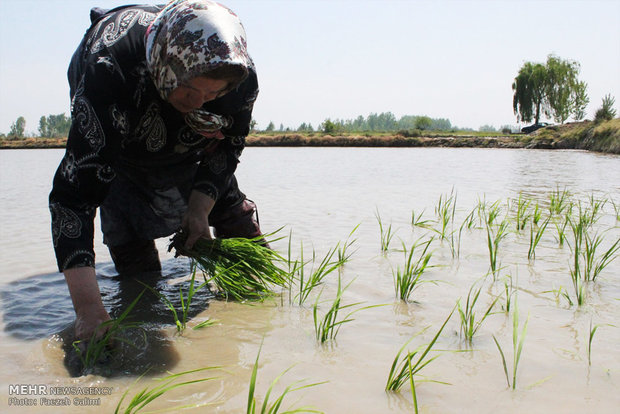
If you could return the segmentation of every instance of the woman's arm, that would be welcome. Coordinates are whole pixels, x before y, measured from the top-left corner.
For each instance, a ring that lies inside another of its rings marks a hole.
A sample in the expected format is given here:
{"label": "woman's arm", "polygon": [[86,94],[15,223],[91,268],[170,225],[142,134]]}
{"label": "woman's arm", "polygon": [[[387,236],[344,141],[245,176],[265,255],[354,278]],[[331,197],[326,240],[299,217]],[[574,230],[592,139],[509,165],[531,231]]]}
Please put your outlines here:
{"label": "woman's arm", "polygon": [[[100,56],[92,55],[85,66],[72,100],[72,122],[64,157],[56,173],[49,199],[52,218],[52,235],[59,270],[64,273],[76,314],[75,331],[77,339],[89,339],[99,324],[111,319],[103,306],[95,274],[95,253],[93,247],[95,210],[105,198],[114,175],[110,162],[117,158],[122,131],[115,124],[111,108],[120,109],[128,100],[120,70],[110,71],[109,65],[110,59],[104,59]],[[96,334],[102,335],[103,331]]]}
{"label": "woman's arm", "polygon": [[[101,323],[111,319],[109,315],[103,306],[94,267],[78,267],[64,270],[64,274],[76,314],[75,328],[75,334],[77,339],[85,340],[91,338]],[[105,329],[96,333],[99,337],[105,333]]]}

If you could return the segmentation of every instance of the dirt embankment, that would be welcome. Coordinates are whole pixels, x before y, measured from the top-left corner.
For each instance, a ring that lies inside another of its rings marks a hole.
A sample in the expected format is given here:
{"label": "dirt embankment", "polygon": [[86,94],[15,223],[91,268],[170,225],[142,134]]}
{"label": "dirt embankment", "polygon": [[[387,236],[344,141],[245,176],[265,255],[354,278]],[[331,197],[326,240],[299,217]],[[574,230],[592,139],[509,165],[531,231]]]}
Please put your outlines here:
{"label": "dirt embankment", "polygon": [[587,121],[571,123],[560,125],[550,126],[530,134],[531,140],[527,148],[558,149],[581,149],[607,153],[620,154],[620,117],[609,121],[597,123]]}
{"label": "dirt embankment", "polygon": [[[523,148],[546,149],[581,149],[607,153],[620,154],[620,117],[609,121],[598,123],[587,121],[547,127],[528,135],[520,134],[487,137],[470,135],[443,135],[407,137],[400,134],[391,135],[387,134],[377,135],[370,134],[358,135],[351,134],[334,136],[330,135],[291,133],[274,135],[254,134],[247,137],[247,146],[282,146],[286,147],[303,146],[348,147],[460,147],[483,148]],[[43,148],[64,148],[67,138],[28,138],[12,140],[0,139],[0,149]]]}
{"label": "dirt embankment", "polygon": [[58,148],[64,148],[66,144],[66,138],[25,138],[23,139],[4,139],[0,140],[0,149],[35,149]]}
{"label": "dirt embankment", "polygon": [[470,147],[493,148],[524,148],[526,144],[518,138],[508,136],[490,137],[460,136],[406,137],[399,135],[366,136],[352,135],[341,136],[321,135],[312,136],[292,133],[280,135],[252,135],[248,137],[246,142],[248,146],[292,146],[343,147]]}
{"label": "dirt embankment", "polygon": [[596,123],[585,121],[547,127],[530,134],[516,134],[488,137],[468,135],[457,135],[451,136],[445,135],[406,137],[400,134],[392,135],[345,135],[337,136],[293,133],[277,135],[250,135],[247,140],[247,145],[256,146],[326,146],[359,147],[461,147],[484,148],[523,148],[546,149],[582,149],[609,153],[620,154],[620,119],[615,119],[606,122]]}

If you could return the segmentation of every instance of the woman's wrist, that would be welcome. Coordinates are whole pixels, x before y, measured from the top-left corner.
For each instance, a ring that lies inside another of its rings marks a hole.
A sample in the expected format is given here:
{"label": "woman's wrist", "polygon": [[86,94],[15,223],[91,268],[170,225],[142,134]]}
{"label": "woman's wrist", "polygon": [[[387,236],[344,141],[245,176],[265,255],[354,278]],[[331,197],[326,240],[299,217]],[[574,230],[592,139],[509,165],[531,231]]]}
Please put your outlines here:
{"label": "woman's wrist", "polygon": [[82,315],[92,313],[100,313],[105,312],[96,278],[95,268],[91,267],[77,267],[63,270],[76,315]]}

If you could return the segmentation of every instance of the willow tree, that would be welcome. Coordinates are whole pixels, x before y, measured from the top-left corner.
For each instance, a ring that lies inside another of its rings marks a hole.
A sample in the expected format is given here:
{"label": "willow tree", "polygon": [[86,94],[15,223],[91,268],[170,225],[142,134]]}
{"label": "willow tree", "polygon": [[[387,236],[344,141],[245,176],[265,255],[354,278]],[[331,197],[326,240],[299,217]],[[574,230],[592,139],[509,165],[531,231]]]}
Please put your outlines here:
{"label": "willow tree", "polygon": [[580,120],[585,118],[586,114],[585,110],[590,101],[587,92],[587,83],[583,82],[576,82],[574,93],[573,112],[575,120]]}
{"label": "willow tree", "polygon": [[520,70],[512,85],[514,93],[513,102],[513,109],[518,119],[522,122],[531,122],[532,118],[538,123],[542,112],[546,104],[546,87],[547,71],[544,65],[538,63],[526,62]]}
{"label": "willow tree", "polygon": [[585,117],[585,108],[589,102],[586,91],[587,84],[578,80],[580,66],[577,61],[565,60],[550,54],[545,65],[538,63],[526,62],[520,70],[512,85],[514,93],[513,102],[513,109],[518,118],[523,122],[530,122],[533,118],[537,124],[542,114],[562,124],[572,115],[574,119],[579,120]]}
{"label": "willow tree", "polygon": [[580,66],[578,62],[569,60],[565,60],[550,54],[547,59],[546,70],[547,70],[546,95],[548,103],[548,110],[546,114],[554,119],[556,122],[563,123],[575,112],[578,89],[587,87],[583,82],[579,82],[578,77]]}

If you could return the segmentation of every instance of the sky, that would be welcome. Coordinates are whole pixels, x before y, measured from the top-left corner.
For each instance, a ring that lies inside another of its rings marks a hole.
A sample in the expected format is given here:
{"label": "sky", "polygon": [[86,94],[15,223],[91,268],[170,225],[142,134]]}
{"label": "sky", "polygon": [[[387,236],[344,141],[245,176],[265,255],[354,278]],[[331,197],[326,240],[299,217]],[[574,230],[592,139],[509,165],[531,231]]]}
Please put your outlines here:
{"label": "sky", "polygon": [[[326,119],[350,119],[374,113],[391,112],[398,118],[404,115],[421,115],[449,119],[453,126],[477,129],[481,126],[518,125],[512,106],[512,82],[525,61],[545,63],[548,54],[580,62],[581,68],[579,78],[587,83],[590,102],[587,108],[587,118],[592,119],[604,96],[610,94],[616,98],[616,110],[620,109],[620,0],[485,0],[481,1],[465,0],[220,0],[239,15],[246,29],[249,52],[257,67],[261,92],[253,110],[258,128],[264,129],[270,121],[294,129],[304,122],[317,126]],[[26,132],[36,133],[40,117],[52,114],[69,113],[69,93],[66,77],[68,62],[89,24],[89,9],[95,6],[110,8],[131,2],[112,0],[0,0],[0,132],[7,133],[19,115],[26,118]],[[160,3],[166,0],[147,1],[143,3]]]}

